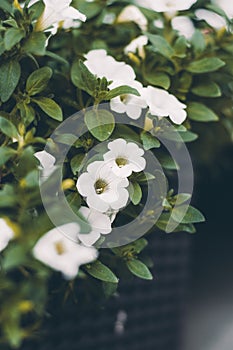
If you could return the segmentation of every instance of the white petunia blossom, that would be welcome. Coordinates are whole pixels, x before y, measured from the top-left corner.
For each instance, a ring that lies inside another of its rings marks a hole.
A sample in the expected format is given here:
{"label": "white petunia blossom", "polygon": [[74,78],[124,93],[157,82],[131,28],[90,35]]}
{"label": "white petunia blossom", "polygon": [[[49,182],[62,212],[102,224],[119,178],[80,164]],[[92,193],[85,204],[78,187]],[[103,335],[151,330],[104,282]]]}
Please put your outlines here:
{"label": "white petunia blossom", "polygon": [[177,16],[173,18],[171,22],[173,28],[178,31],[180,35],[182,35],[187,39],[191,39],[195,31],[195,28],[192,21],[189,17],[185,16]]}
{"label": "white petunia blossom", "polygon": [[40,162],[41,178],[45,178],[45,180],[53,173],[56,168],[55,164],[54,166],[56,160],[53,156],[44,150],[43,151],[37,152],[34,155]]}
{"label": "white petunia blossom", "polygon": [[[126,113],[130,118],[135,120],[141,117],[142,109],[146,108],[147,106],[145,99],[141,96],[136,96],[131,94],[127,94],[119,96],[118,96],[110,101],[110,109],[118,113]],[[130,83],[130,87],[135,88],[139,93],[141,95],[144,89],[141,83],[135,80],[134,81]]]}
{"label": "white petunia blossom", "polygon": [[144,35],[142,35],[134,39],[125,47],[124,52],[125,54],[132,53],[136,53],[138,50],[139,57],[144,58],[145,58],[145,53],[144,46],[146,46],[148,42],[148,37]]}
{"label": "white petunia blossom", "polygon": [[[124,62],[119,62],[115,60],[112,56],[107,55],[107,51],[101,49],[93,50],[89,52],[85,55],[86,59],[85,64],[89,70],[100,78],[106,77],[108,81],[113,81],[109,86],[109,90],[123,85],[127,85],[131,87],[141,91],[142,87],[142,84],[135,80],[136,76],[134,71],[132,67],[128,65]],[[142,109],[146,107],[145,100],[141,97],[130,94],[126,94],[128,95],[119,96],[110,101],[110,105],[111,109],[119,113],[127,113],[128,116],[133,119],[137,119],[140,117]]]}
{"label": "white petunia blossom", "polygon": [[153,10],[157,12],[173,12],[187,10],[198,0],[136,0],[136,2],[139,6],[147,8]]}
{"label": "white petunia blossom", "polygon": [[87,172],[83,173],[79,178],[77,182],[77,188],[79,192],[82,196],[86,198],[86,201],[89,207],[98,211],[104,213],[111,209],[116,210],[122,208],[126,205],[128,200],[129,194],[126,188],[129,184],[128,179],[123,179],[115,175],[112,170],[106,162],[102,161],[96,161],[87,166]]}
{"label": "white petunia blossom", "polygon": [[86,16],[70,5],[72,1],[73,0],[43,0],[45,6],[44,10],[42,14],[39,18],[36,24],[35,29],[37,31],[44,31],[52,26],[57,24],[62,21],[69,20],[79,20],[84,22],[86,20]]}
{"label": "white petunia blossom", "polygon": [[62,272],[62,273],[66,279],[71,279],[75,278],[78,273],[80,265],[90,263],[97,259],[98,255],[98,251],[93,247],[88,247],[74,242],[65,237],[65,235],[73,235],[79,233],[79,225],[75,223],[69,223],[64,225],[57,227],[51,230],[39,239],[33,249],[33,254],[36,259],[49,266],[53,269]]}
{"label": "white petunia blossom", "polygon": [[212,27],[216,29],[219,29],[227,26],[226,19],[216,13],[213,12],[205,9],[199,9],[195,11],[195,13],[196,17],[200,20],[204,20],[205,21]]}
{"label": "white petunia blossom", "polygon": [[117,18],[116,22],[118,23],[131,22],[131,21],[137,24],[142,31],[146,31],[147,29],[148,22],[146,18],[143,14],[136,6],[132,5],[128,5],[123,9]]}
{"label": "white petunia blossom", "polygon": [[87,220],[91,226],[91,232],[87,234],[83,234],[79,233],[77,236],[82,243],[86,246],[91,246],[100,238],[101,234],[105,235],[110,233],[112,230],[111,225],[111,221],[109,217],[109,216],[92,209],[82,206],[79,211]]}
{"label": "white petunia blossom", "polygon": [[213,4],[218,6],[219,8],[223,10],[229,19],[232,19],[233,17],[233,2],[230,0],[212,0],[212,2]]}
{"label": "white petunia blossom", "polygon": [[165,117],[169,116],[172,121],[176,124],[182,124],[186,118],[187,114],[185,110],[186,105],[180,102],[174,95],[170,94],[165,90],[157,88],[150,86],[146,88],[145,98],[149,108],[150,113],[159,117]]}
{"label": "white petunia blossom", "polygon": [[13,239],[14,235],[14,232],[4,219],[0,218],[0,252],[4,250],[7,246],[10,240]]}
{"label": "white petunia blossom", "polygon": [[114,174],[118,176],[123,178],[128,177],[134,172],[139,172],[145,169],[146,163],[145,159],[143,158],[144,152],[142,148],[138,147],[135,143],[131,142],[127,142],[123,139],[119,138],[109,143],[108,146],[109,151],[104,156],[104,160],[108,163],[112,170]]}

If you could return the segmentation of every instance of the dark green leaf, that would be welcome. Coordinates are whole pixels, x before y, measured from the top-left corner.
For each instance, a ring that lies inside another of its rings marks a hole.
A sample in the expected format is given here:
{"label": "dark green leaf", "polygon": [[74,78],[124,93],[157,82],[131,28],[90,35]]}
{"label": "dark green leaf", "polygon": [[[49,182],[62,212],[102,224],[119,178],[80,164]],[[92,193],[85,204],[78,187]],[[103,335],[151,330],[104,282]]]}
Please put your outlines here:
{"label": "dark green leaf", "polygon": [[80,60],[81,61],[77,61],[72,65],[71,72],[71,79],[74,85],[79,88],[85,91],[90,95],[92,96],[94,95],[97,84],[97,77],[91,73],[82,61]]}
{"label": "dark green leaf", "polygon": [[35,71],[28,77],[26,85],[26,90],[30,96],[36,95],[37,94],[44,90],[47,86],[48,83],[52,76],[52,72],[51,68],[47,67],[43,67]]}
{"label": "dark green leaf", "polygon": [[8,249],[4,257],[3,264],[3,269],[7,271],[19,266],[19,265],[24,263],[26,260],[25,249],[20,245],[16,245],[18,246],[13,246]]}
{"label": "dark green leaf", "polygon": [[2,166],[11,158],[16,154],[16,151],[10,148],[4,147],[0,147],[0,167]]}
{"label": "dark green leaf", "polygon": [[71,164],[71,168],[74,175],[78,173],[79,173],[82,168],[83,164],[82,163],[85,157],[85,155],[83,154],[77,154],[77,155],[73,157],[70,164]]}
{"label": "dark green leaf", "polygon": [[208,81],[210,82],[204,82],[193,87],[191,91],[198,96],[207,97],[220,97],[221,95],[221,90],[219,86],[214,82],[212,81]]}
{"label": "dark green leaf", "polygon": [[14,91],[19,81],[21,73],[21,68],[19,62],[14,60],[12,60],[5,63],[0,67],[0,95],[2,102],[6,102],[10,98]]}
{"label": "dark green leaf", "polygon": [[173,48],[170,45],[162,36],[158,35],[150,34],[151,33],[146,33],[147,36],[151,43],[152,43],[154,52],[158,52],[159,53],[163,56],[170,58],[173,56],[174,52]]}
{"label": "dark green leaf", "polygon": [[36,97],[38,98],[34,98],[33,101],[34,102],[48,115],[52,118],[58,121],[62,121],[63,119],[63,115],[62,110],[58,104],[53,100],[49,98],[43,97]]}
{"label": "dark green leaf", "polygon": [[112,283],[118,283],[118,279],[112,271],[106,266],[99,261],[98,260],[93,263],[89,265],[86,266],[86,271],[92,276],[102,281]]}
{"label": "dark green leaf", "polygon": [[19,139],[18,138],[19,136],[16,128],[14,124],[7,119],[0,116],[0,131],[4,134],[11,138]]}
{"label": "dark green leaf", "polygon": [[116,97],[121,95],[132,94],[137,96],[141,96],[140,95],[136,89],[129,87],[131,86],[124,85],[113,89],[106,94],[105,99],[106,100],[110,100]]}
{"label": "dark green leaf", "polygon": [[116,283],[102,282],[103,290],[106,297],[108,298],[115,294],[115,293],[117,290],[118,284]]}
{"label": "dark green leaf", "polygon": [[130,271],[136,276],[140,278],[148,280],[152,280],[153,278],[153,277],[147,266],[139,260],[135,259],[134,259],[127,261],[127,266]]}
{"label": "dark green leaf", "polygon": [[183,205],[174,208],[172,212],[172,218],[177,222],[184,224],[195,223],[203,222],[206,220],[205,219],[201,212],[195,208],[191,206]]}
{"label": "dark green leaf", "polygon": [[148,81],[147,82],[152,85],[161,87],[167,90],[170,86],[171,82],[169,77],[166,73],[158,72],[151,70],[153,71],[147,72],[147,70],[144,74],[144,78]]}
{"label": "dark green leaf", "polygon": [[45,54],[46,44],[47,38],[45,34],[41,32],[33,32],[26,42],[24,44],[22,48],[23,52],[32,54],[40,56],[44,56]]}
{"label": "dark green leaf", "polygon": [[11,28],[7,30],[4,37],[4,42],[5,48],[7,51],[11,50],[11,48],[21,41],[22,38],[24,37],[25,33],[23,29],[15,28]]}

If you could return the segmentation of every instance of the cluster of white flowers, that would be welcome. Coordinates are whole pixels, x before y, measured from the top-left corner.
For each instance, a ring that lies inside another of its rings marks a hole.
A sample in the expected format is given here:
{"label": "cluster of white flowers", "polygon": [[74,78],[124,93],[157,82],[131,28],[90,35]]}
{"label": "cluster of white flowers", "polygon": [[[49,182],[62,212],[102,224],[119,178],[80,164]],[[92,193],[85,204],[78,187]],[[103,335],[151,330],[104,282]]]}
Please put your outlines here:
{"label": "cluster of white flowers", "polygon": [[147,8],[153,10],[157,12],[162,12],[175,13],[178,11],[188,10],[193,4],[197,2],[197,0],[155,0],[157,1],[151,0],[136,0],[136,2],[139,6]]}
{"label": "cluster of white flowers", "polygon": [[[127,142],[123,139],[116,139],[108,144],[109,151],[103,155],[103,161],[95,161],[88,165],[86,172],[80,175],[77,182],[77,188],[79,192],[85,199],[88,206],[81,206],[80,210],[80,214],[87,220],[91,227],[91,232],[86,234],[82,233],[78,223],[70,223],[54,228],[40,238],[33,249],[33,253],[36,259],[56,270],[62,272],[66,279],[70,279],[75,278],[78,273],[80,265],[93,262],[98,256],[98,250],[93,246],[101,236],[111,233],[112,229],[112,224],[118,211],[127,205],[129,197],[129,193],[127,189],[129,185],[128,177],[134,172],[139,172],[145,169],[146,162],[143,157],[144,151],[133,142]],[[46,151],[36,152],[35,156],[40,162],[39,168],[41,171],[42,182],[48,178],[53,172],[55,168],[55,158]],[[9,232],[4,227],[5,237],[4,242],[2,241],[3,250],[13,235],[7,236]]]}
{"label": "cluster of white flowers", "polygon": [[[175,124],[181,124],[187,116],[185,111],[186,105],[182,103],[174,96],[170,94],[165,90],[155,88],[151,86],[143,87],[141,83],[136,80],[135,72],[132,67],[124,62],[117,61],[111,56],[107,55],[106,51],[102,49],[89,51],[85,56],[86,58],[85,64],[89,70],[100,78],[105,77],[112,82],[109,87],[111,89],[123,85],[127,85],[134,88],[139,92],[140,96],[135,96],[131,94],[116,97],[110,101],[110,108],[117,113],[125,113],[132,119],[138,119],[141,115],[143,109],[148,107],[151,114],[158,116],[160,118],[169,116]],[[131,43],[131,50],[135,51],[136,49],[141,50],[147,41],[145,36],[140,36],[136,42]],[[128,46],[127,51],[130,50]]]}

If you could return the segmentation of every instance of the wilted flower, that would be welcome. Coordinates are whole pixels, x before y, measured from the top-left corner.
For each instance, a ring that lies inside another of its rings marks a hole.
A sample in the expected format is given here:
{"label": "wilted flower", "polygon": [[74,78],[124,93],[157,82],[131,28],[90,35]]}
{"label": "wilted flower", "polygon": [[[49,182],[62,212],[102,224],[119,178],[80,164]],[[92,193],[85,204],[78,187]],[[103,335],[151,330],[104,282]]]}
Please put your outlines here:
{"label": "wilted flower", "polygon": [[75,223],[69,223],[64,225],[57,227],[51,230],[39,239],[33,249],[33,254],[36,259],[49,266],[55,270],[62,272],[62,273],[66,279],[71,279],[75,278],[78,273],[80,265],[86,264],[91,262],[97,259],[98,255],[98,251],[93,247],[86,247],[83,245],[74,242],[65,237],[65,235],[74,235],[79,233],[79,225]]}
{"label": "wilted flower", "polygon": [[44,10],[42,14],[39,18],[36,24],[35,30],[38,31],[44,31],[52,26],[57,24],[62,21],[69,20],[79,20],[84,22],[86,20],[86,16],[78,11],[78,10],[70,6],[72,0],[43,0],[45,6]]}
{"label": "wilted flower", "polygon": [[123,9],[117,18],[116,22],[118,23],[131,22],[131,21],[136,23],[142,31],[148,30],[147,29],[148,22],[146,18],[143,14],[136,6],[132,5],[128,5]]}
{"label": "wilted flower", "polygon": [[112,230],[111,225],[111,221],[109,217],[109,216],[92,209],[82,206],[80,209],[80,213],[85,217],[91,226],[91,232],[87,234],[83,234],[79,233],[77,236],[82,243],[86,246],[91,246],[100,238],[101,234],[105,235],[110,233]]}
{"label": "wilted flower", "polygon": [[6,220],[0,218],[0,252],[6,248],[9,242],[14,236],[14,232],[11,227],[7,224]]}
{"label": "wilted flower", "polygon": [[226,27],[227,24],[225,18],[224,18],[216,13],[213,12],[205,9],[199,9],[195,11],[195,13],[196,17],[200,20],[203,20],[207,22],[210,26],[214,28],[219,29],[223,27]]}
{"label": "wilted flower", "polygon": [[165,117],[169,116],[172,121],[176,124],[180,124],[183,123],[187,116],[185,109],[186,105],[180,102],[174,95],[170,94],[165,90],[157,88],[150,86],[148,86],[144,95],[149,108],[150,113],[159,117]]}
{"label": "wilted flower", "polygon": [[195,28],[192,21],[189,17],[185,16],[176,16],[178,17],[174,17],[171,22],[173,28],[179,32],[179,34],[185,36],[185,38],[190,39],[193,35],[195,31]]}
{"label": "wilted flower", "polygon": [[102,161],[96,161],[87,166],[87,172],[83,173],[79,178],[77,182],[77,188],[80,194],[84,197],[86,197],[86,201],[89,207],[94,209],[100,212],[106,212],[111,209],[117,210],[124,207],[127,203],[129,194],[126,188],[129,184],[128,179],[123,179],[115,175],[112,170],[106,162]]}
{"label": "wilted flower", "polygon": [[128,177],[134,172],[139,172],[145,169],[146,163],[145,159],[143,158],[144,152],[142,148],[138,147],[135,143],[131,142],[127,142],[123,139],[120,138],[113,141],[108,144],[108,148],[110,151],[104,154],[104,159],[109,165],[114,173],[118,176],[123,178]]}

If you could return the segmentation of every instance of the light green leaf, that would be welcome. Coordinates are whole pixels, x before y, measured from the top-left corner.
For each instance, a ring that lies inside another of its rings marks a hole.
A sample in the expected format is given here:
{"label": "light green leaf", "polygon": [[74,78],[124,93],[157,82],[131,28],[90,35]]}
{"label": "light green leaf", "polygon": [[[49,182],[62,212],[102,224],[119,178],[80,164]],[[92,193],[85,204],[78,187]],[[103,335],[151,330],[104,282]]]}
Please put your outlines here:
{"label": "light green leaf", "polygon": [[140,95],[136,89],[129,87],[131,86],[124,85],[113,89],[106,94],[105,99],[106,100],[110,100],[118,96],[123,95],[132,94],[137,96],[141,96]]}
{"label": "light green leaf", "polygon": [[26,85],[26,90],[30,96],[36,95],[45,89],[48,83],[51,78],[53,73],[51,68],[47,67],[43,67],[43,68],[38,69],[35,71],[28,77]]}
{"label": "light green leaf", "polygon": [[192,120],[202,122],[218,121],[219,119],[217,115],[210,109],[204,105],[205,104],[194,102],[190,102],[187,107],[187,111],[188,117]]}
{"label": "light green leaf", "polygon": [[152,280],[153,278],[153,277],[147,266],[139,260],[135,259],[134,259],[127,261],[127,263],[126,263],[128,268],[132,273],[133,274],[138,277],[144,279],[148,280]]}
{"label": "light green leaf", "polygon": [[160,53],[163,56],[170,59],[173,56],[174,52],[173,48],[170,45],[162,36],[158,35],[150,34],[151,33],[146,33],[146,35],[152,44],[153,46],[153,51],[156,52]]}
{"label": "light green leaf", "polygon": [[191,43],[194,49],[194,51],[197,55],[201,53],[205,50],[206,46],[205,38],[204,36],[200,30],[196,29],[194,34],[193,35],[191,39]]}
{"label": "light green leaf", "polygon": [[0,66],[0,95],[2,102],[5,102],[9,100],[9,99],[13,93],[19,81],[21,73],[21,68],[19,62],[14,60],[12,60]]}
{"label": "light green leaf", "polygon": [[198,96],[207,97],[220,97],[221,95],[221,90],[219,86],[214,82],[212,81],[208,81],[210,82],[204,82],[193,87],[191,91]]}
{"label": "light green leaf", "polygon": [[11,28],[7,30],[4,37],[4,41],[5,49],[8,51],[18,43],[20,42],[23,37],[24,37],[25,33],[23,29],[15,28]]}
{"label": "light green leaf", "polygon": [[18,139],[19,135],[18,136],[18,132],[14,124],[7,119],[3,117],[0,116],[0,131],[4,134],[11,138],[13,138]]}
{"label": "light green leaf", "polygon": [[104,141],[108,139],[111,135],[114,129],[115,125],[115,120],[113,114],[106,110],[101,109],[97,110],[92,110],[88,111],[85,115],[84,119],[89,131],[94,137],[100,141]]}
{"label": "light green leaf", "polygon": [[168,89],[169,89],[171,82],[169,76],[165,73],[161,72],[157,72],[152,70],[153,71],[148,72],[144,72],[144,77],[147,81],[148,83],[152,85],[161,87],[167,90]]}
{"label": "light green leaf", "polygon": [[213,57],[207,57],[197,61],[191,62],[187,68],[187,72],[188,71],[192,73],[201,74],[215,71],[219,69],[225,65],[225,62],[220,59],[221,58]]}
{"label": "light green leaf", "polygon": [[33,101],[34,102],[48,115],[52,118],[58,121],[62,121],[63,119],[63,115],[61,107],[53,100],[49,98],[43,97],[36,97],[38,98],[34,98]]}
{"label": "light green leaf", "polygon": [[92,276],[95,278],[105,282],[114,283],[118,283],[118,279],[114,273],[106,266],[99,261],[97,260],[91,264],[86,266],[85,270]]}
{"label": "light green leaf", "polygon": [[145,150],[149,150],[153,148],[158,148],[160,147],[160,143],[158,139],[154,136],[151,134],[146,132],[142,132],[141,135],[141,139],[143,143],[143,146]]}
{"label": "light green leaf", "polygon": [[134,205],[138,205],[140,203],[142,196],[142,191],[140,185],[136,182],[130,182],[129,189],[128,187],[130,198],[130,199]]}
{"label": "light green leaf", "polygon": [[0,147],[0,167],[2,166],[11,158],[16,154],[16,151],[10,148],[4,147]]}
{"label": "light green leaf", "polygon": [[11,4],[6,0],[1,0],[0,3],[0,8],[5,11],[9,13],[12,13],[13,12],[13,8]]}
{"label": "light green leaf", "polygon": [[[184,224],[195,223],[203,222],[206,220],[205,219],[202,213],[194,207],[185,205],[180,205],[182,206],[176,207],[172,210],[172,218],[177,222]],[[184,216],[185,211],[186,213]]]}
{"label": "light green leaf", "polygon": [[40,56],[44,56],[46,52],[46,44],[47,38],[45,34],[41,32],[32,32],[32,33],[28,39],[24,44],[22,48],[22,51],[26,53],[32,54]]}

